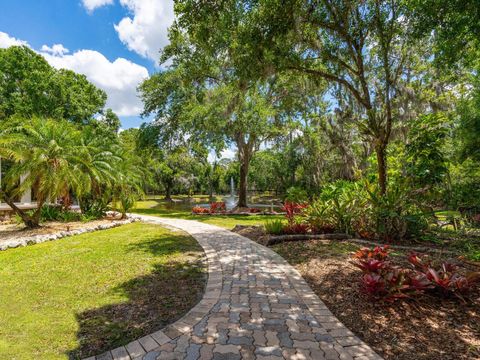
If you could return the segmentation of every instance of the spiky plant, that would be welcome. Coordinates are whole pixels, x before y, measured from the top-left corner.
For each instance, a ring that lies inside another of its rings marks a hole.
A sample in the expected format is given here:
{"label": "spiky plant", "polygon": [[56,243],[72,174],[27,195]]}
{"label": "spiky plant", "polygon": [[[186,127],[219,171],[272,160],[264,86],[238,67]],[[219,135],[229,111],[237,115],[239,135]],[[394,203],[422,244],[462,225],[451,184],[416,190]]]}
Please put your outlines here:
{"label": "spiky plant", "polygon": [[[41,207],[47,202],[68,194],[70,190],[78,192],[89,191],[91,184],[82,166],[88,154],[87,148],[82,144],[81,132],[72,124],[64,120],[34,118],[14,121],[10,125],[3,129],[0,138],[0,156],[12,163],[3,179],[0,194],[2,198],[20,217],[27,227],[34,228],[39,226]],[[14,199],[20,196],[29,189],[33,189],[36,196],[37,208],[32,212],[22,209],[15,205]]]}

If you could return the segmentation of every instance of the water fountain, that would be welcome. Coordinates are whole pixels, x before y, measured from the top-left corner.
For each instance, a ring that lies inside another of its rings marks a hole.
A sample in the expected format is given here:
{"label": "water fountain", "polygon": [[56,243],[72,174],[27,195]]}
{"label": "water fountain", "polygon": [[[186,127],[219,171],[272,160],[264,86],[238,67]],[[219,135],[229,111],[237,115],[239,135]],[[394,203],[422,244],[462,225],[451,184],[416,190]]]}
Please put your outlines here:
{"label": "water fountain", "polygon": [[[222,199],[225,204],[225,207],[228,213],[236,207],[238,199],[238,196],[236,195],[234,178],[232,176],[230,179],[230,194],[223,196]],[[253,203],[249,206],[258,211],[252,212],[247,211],[246,213],[259,213],[268,212],[273,213],[275,209],[279,212],[280,208],[279,204],[274,204],[274,200],[270,200],[269,203]],[[211,204],[207,203],[202,204],[197,205],[203,208],[210,208]]]}
{"label": "water fountain", "polygon": [[234,180],[232,176],[230,179],[230,196],[225,198],[225,201],[227,209],[229,210],[234,208],[236,204],[235,187]]}

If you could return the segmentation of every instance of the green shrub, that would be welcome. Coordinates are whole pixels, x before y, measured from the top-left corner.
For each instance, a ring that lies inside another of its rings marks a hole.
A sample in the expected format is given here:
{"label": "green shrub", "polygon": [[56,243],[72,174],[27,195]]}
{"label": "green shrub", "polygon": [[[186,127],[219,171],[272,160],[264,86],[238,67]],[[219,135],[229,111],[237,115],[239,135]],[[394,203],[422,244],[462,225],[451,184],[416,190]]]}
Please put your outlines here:
{"label": "green shrub", "polygon": [[428,219],[430,214],[425,212],[412,200],[406,187],[399,185],[392,184],[385,195],[381,195],[377,185],[373,185],[367,182],[357,183],[342,181],[338,181],[324,188],[319,198],[315,201],[304,211],[306,220],[314,231],[325,232],[337,231],[349,234],[356,234],[361,237],[391,241],[421,236],[428,228]]}
{"label": "green shrub", "polygon": [[264,225],[265,229],[268,234],[277,235],[282,234],[285,225],[283,221],[279,219],[276,219],[272,220],[267,220]]}
{"label": "green shrub", "polygon": [[61,207],[53,205],[44,205],[41,210],[41,221],[56,221],[60,219],[61,209]]}
{"label": "green shrub", "polygon": [[366,183],[366,188],[368,196],[367,200],[370,207],[371,217],[369,224],[375,228],[371,229],[381,240],[393,241],[408,238],[419,237],[428,227],[428,218],[432,216],[424,211],[412,199],[408,189],[400,184],[391,184],[388,189],[386,194],[382,195],[377,186]]}
{"label": "green shrub", "polygon": [[80,205],[82,213],[85,216],[89,218],[96,219],[103,217],[110,208],[110,203],[112,199],[106,193],[105,195],[96,197],[90,196],[92,195],[85,196],[80,199]]}
{"label": "green shrub", "polygon": [[359,184],[346,181],[338,181],[325,187],[322,192],[319,198],[310,205],[305,211],[308,223],[317,232],[331,232],[336,231],[349,234],[353,232],[353,227],[355,220],[361,212],[365,210],[365,197],[361,195],[364,193]]}
{"label": "green shrub", "polygon": [[333,232],[337,228],[332,213],[331,205],[329,202],[321,200],[316,200],[309,205],[304,211],[306,221],[315,232],[324,233]]}
{"label": "green shrub", "polygon": [[285,202],[301,203],[306,201],[308,200],[308,196],[307,192],[303,189],[298,187],[293,186],[286,190]]}
{"label": "green shrub", "polygon": [[41,222],[52,221],[69,222],[82,220],[83,217],[81,213],[69,210],[62,209],[59,205],[44,205],[41,210]]}

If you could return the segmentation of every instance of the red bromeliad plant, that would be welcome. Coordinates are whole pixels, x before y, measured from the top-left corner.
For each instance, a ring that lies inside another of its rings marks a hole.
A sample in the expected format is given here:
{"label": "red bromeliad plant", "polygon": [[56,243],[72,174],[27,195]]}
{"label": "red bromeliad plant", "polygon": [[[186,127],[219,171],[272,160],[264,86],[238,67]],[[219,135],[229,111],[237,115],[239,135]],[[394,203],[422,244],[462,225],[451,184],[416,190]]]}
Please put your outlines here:
{"label": "red bromeliad plant", "polygon": [[213,214],[214,213],[222,213],[226,212],[226,204],[223,202],[214,202],[210,203],[210,208],[209,212]]}
{"label": "red bromeliad plant", "polygon": [[354,254],[354,258],[357,259],[368,259],[385,260],[388,258],[390,250],[390,246],[389,245],[386,245],[382,246],[376,246],[375,248],[371,249],[367,248],[363,248],[359,250]]}
{"label": "red bromeliad plant", "polygon": [[306,234],[310,230],[310,226],[305,223],[297,221],[297,217],[302,214],[302,210],[306,208],[309,205],[305,203],[285,202],[283,207],[283,211],[285,211],[285,215],[287,219],[287,224],[284,226],[283,231],[286,234]]}
{"label": "red bromeliad plant", "polygon": [[380,299],[388,301],[393,301],[398,299],[420,294],[426,291],[434,290],[444,295],[454,295],[462,299],[464,295],[474,287],[480,280],[480,273],[470,273],[466,275],[461,275],[455,265],[448,263],[443,263],[439,269],[434,268],[431,261],[424,256],[412,252],[408,257],[408,261],[413,265],[413,268],[403,268],[399,266],[394,266],[389,260],[389,250],[388,246],[383,246],[372,249],[364,248],[356,252],[353,256],[354,259],[353,264],[360,269],[364,274],[361,280],[362,284],[362,290],[375,299]]}
{"label": "red bromeliad plant", "polygon": [[285,215],[289,224],[294,223],[295,221],[295,216],[301,214],[302,210],[306,208],[309,205],[305,203],[285,202],[283,207],[283,211],[285,211]]}
{"label": "red bromeliad plant", "polygon": [[195,214],[207,214],[211,211],[209,209],[197,206],[196,206],[192,208],[192,212]]}
{"label": "red bromeliad plant", "polygon": [[444,295],[454,295],[463,299],[463,295],[469,292],[476,284],[480,282],[480,272],[471,272],[464,275],[460,274],[456,265],[446,262],[442,263],[437,269],[428,258],[413,252],[408,256],[408,260],[413,266],[413,267],[417,272],[422,274],[431,283],[432,288]]}
{"label": "red bromeliad plant", "polygon": [[353,264],[365,273],[379,273],[381,269],[385,269],[388,265],[387,261],[372,259],[373,258],[370,258],[366,259],[357,259],[359,260]]}

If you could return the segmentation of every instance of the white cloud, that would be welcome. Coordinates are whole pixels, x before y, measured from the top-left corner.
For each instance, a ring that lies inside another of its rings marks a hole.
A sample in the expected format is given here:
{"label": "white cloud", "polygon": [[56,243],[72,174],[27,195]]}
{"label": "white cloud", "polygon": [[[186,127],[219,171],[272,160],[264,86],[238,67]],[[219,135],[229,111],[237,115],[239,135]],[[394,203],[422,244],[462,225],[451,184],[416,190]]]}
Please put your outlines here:
{"label": "white cloud", "polygon": [[10,37],[7,33],[3,32],[0,31],[0,48],[8,48],[8,47],[17,45],[19,46],[24,45],[30,47],[28,43],[25,41],[20,40],[13,37]]}
{"label": "white cloud", "polygon": [[112,108],[114,112],[121,116],[132,116],[139,115],[143,109],[141,101],[137,96],[136,89],[140,82],[149,76],[146,68],[123,58],[117,58],[115,61],[111,62],[102,54],[96,51],[90,50],[80,50],[70,55],[56,54],[40,52],[54,68],[63,68],[72,70],[85,75],[93,84],[106,91],[108,98],[106,106]]}
{"label": "white cloud", "polygon": [[113,4],[113,0],[82,0],[83,6],[88,10],[86,11],[90,12],[94,11],[97,8],[107,5],[109,5]]}
{"label": "white cloud", "polygon": [[220,153],[220,157],[219,155],[218,157],[214,150],[210,152],[207,158],[209,162],[213,163],[211,162],[217,161],[221,159],[228,159],[235,160],[237,156],[237,152],[236,147],[232,145],[232,146],[225,149]]}
{"label": "white cloud", "polygon": [[173,0],[120,0],[120,4],[128,9],[131,13],[131,17],[124,17],[115,27],[121,41],[131,50],[146,58],[148,58],[156,62],[159,57],[159,51],[169,43],[168,36],[168,28],[172,23],[174,19]]}
{"label": "white cloud", "polygon": [[221,152],[221,158],[225,158],[232,159],[236,158],[237,154],[236,148],[235,147],[231,147],[226,149]]}
{"label": "white cloud", "polygon": [[[107,59],[104,55],[97,51],[91,50],[79,50],[70,55],[68,49],[61,44],[55,44],[51,46],[43,45],[39,52],[54,68],[65,68],[85,75],[89,81],[105,91],[108,97],[106,106],[110,108],[120,116],[137,116],[142,112],[143,108],[141,101],[137,96],[137,87],[142,81],[148,77],[148,70],[144,67],[123,58],[118,58],[112,62]],[[0,32],[0,48],[4,48],[16,45],[30,45],[25,41],[16,39],[3,32]]]}
{"label": "white cloud", "polygon": [[48,45],[43,45],[41,49],[42,52],[48,53],[52,55],[59,56],[69,53],[69,50],[66,48],[61,44],[55,44],[51,47],[47,46]]}

